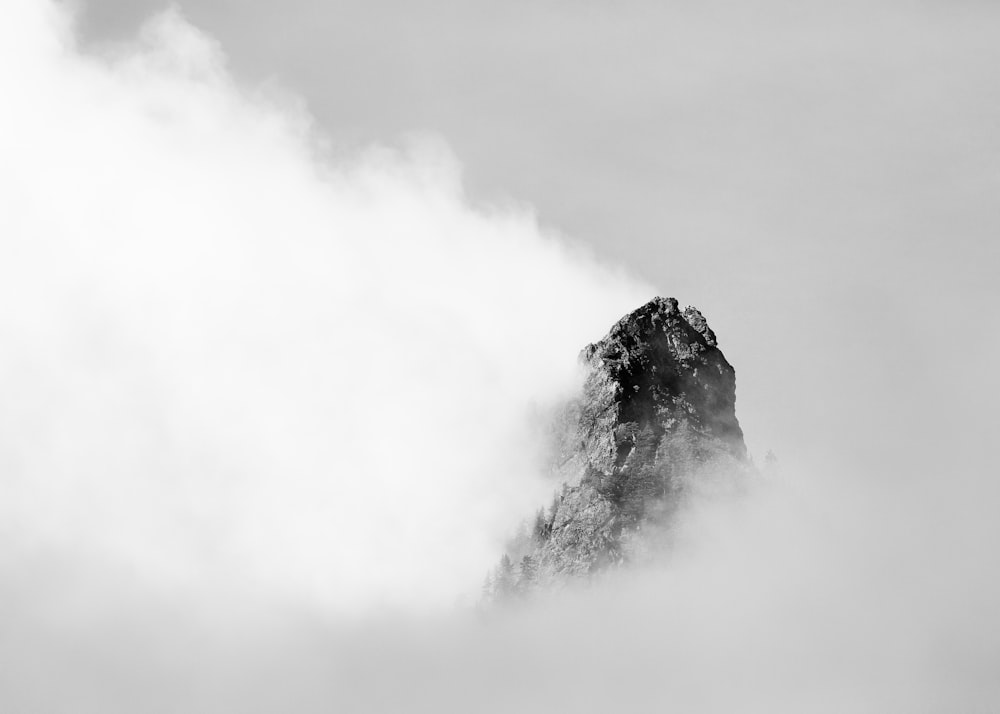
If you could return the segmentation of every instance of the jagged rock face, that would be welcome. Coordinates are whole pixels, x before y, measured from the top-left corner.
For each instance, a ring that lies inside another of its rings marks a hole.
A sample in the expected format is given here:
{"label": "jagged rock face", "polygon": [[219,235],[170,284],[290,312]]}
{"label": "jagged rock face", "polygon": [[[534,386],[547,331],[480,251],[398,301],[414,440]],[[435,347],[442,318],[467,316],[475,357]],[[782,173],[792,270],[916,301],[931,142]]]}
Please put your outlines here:
{"label": "jagged rock face", "polygon": [[746,449],[735,413],[735,372],[717,346],[716,337],[699,311],[690,307],[681,312],[675,299],[658,297],[621,319],[602,340],[586,347],[580,355],[587,372],[581,396],[564,409],[557,432],[557,473],[564,486],[548,511],[540,511],[529,537],[510,548],[515,563],[526,558],[536,578],[584,574],[634,558],[651,531],[668,523],[686,484],[707,468],[738,467],[746,463]]}

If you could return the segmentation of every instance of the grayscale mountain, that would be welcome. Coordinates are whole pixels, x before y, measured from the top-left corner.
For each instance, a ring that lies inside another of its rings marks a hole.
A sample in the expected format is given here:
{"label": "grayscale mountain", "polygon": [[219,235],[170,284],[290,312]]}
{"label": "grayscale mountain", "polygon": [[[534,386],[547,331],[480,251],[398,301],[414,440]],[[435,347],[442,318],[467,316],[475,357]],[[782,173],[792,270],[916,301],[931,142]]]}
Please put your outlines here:
{"label": "grayscale mountain", "polygon": [[541,509],[508,546],[500,568],[487,580],[503,587],[485,587],[486,599],[499,599],[555,581],[585,576],[640,560],[654,552],[669,532],[673,515],[694,482],[721,472],[739,474],[750,469],[743,434],[735,414],[735,372],[718,347],[716,336],[701,313],[692,306],[680,311],[676,299],[657,297],[619,320],[602,340],[587,346],[579,356],[587,374],[580,394],[559,410],[553,426],[553,470],[560,485],[549,507]]}

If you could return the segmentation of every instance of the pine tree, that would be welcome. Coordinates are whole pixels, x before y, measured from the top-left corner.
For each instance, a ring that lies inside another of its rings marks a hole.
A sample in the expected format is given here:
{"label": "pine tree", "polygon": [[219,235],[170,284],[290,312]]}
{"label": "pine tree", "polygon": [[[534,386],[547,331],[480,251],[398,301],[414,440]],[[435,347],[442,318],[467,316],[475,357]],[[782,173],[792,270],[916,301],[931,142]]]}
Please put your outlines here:
{"label": "pine tree", "polygon": [[549,529],[550,533],[554,524],[557,512],[562,501],[568,484],[562,483],[563,494],[555,493],[553,495],[552,501],[546,514],[546,519],[549,525]]}
{"label": "pine tree", "polygon": [[484,580],[481,591],[481,603],[488,604],[493,601],[495,594],[495,580],[493,574],[489,573]]}
{"label": "pine tree", "polygon": [[547,539],[551,531],[550,524],[546,517],[545,508],[540,508],[536,514],[534,522],[532,535],[536,542],[541,542]]}
{"label": "pine tree", "polygon": [[514,592],[516,581],[513,563],[508,555],[504,553],[500,560],[493,579],[493,585],[494,599],[500,601],[506,599]]}
{"label": "pine tree", "polygon": [[528,553],[522,557],[519,568],[518,589],[520,593],[524,593],[530,590],[537,584],[538,574],[538,565],[536,559]]}

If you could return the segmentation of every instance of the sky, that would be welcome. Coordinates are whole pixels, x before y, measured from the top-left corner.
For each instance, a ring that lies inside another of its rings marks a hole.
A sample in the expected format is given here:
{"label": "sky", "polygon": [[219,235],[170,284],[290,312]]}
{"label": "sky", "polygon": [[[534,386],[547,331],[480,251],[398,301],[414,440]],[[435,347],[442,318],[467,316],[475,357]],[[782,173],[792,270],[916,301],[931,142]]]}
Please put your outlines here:
{"label": "sky", "polygon": [[[794,456],[821,447],[835,432],[854,442],[896,429],[877,415],[918,419],[913,384],[926,383],[936,356],[924,338],[927,322],[948,324],[974,342],[966,350],[983,368],[996,356],[996,340],[978,328],[998,307],[995,287],[1000,93],[996,77],[998,8],[983,2],[660,2],[514,3],[249,1],[193,0],[180,6],[185,16],[220,40],[235,75],[248,84],[271,81],[302,96],[323,132],[338,146],[397,141],[415,132],[439,135],[456,153],[473,200],[530,205],[543,225],[566,234],[665,293],[698,306],[709,316],[739,374],[741,411],[752,449]],[[159,2],[89,0],[83,16],[84,37],[94,43],[125,39]],[[960,395],[940,394],[930,398],[974,400],[980,377]],[[816,380],[816,374],[847,370],[850,380]],[[870,404],[842,423],[850,402]]]}
{"label": "sky", "polygon": [[[0,117],[0,355],[3,486],[0,593],[12,618],[2,656],[7,707],[53,711],[268,711],[294,700],[302,712],[349,704],[375,710],[441,707],[541,710],[569,700],[594,709],[670,695],[685,711],[923,711],[995,709],[998,623],[995,426],[1000,88],[996,81],[999,8],[976,2],[440,3],[85,2],[74,10],[40,0],[10,0],[0,12],[0,83],[10,109]],[[575,386],[574,355],[620,316],[658,293],[702,308],[737,372],[737,411],[755,457],[773,448],[780,468],[750,495],[710,494],[684,517],[685,545],[671,564],[613,588],[556,599],[493,627],[443,613],[476,587],[512,523],[547,499],[552,486],[539,472],[538,420]]]}

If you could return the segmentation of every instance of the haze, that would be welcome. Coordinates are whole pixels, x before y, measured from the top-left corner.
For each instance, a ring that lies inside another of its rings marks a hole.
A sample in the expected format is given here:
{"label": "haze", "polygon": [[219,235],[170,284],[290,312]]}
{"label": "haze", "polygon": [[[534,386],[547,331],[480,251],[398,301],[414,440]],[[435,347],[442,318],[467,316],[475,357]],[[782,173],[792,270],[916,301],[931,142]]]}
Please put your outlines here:
{"label": "haze", "polygon": [[[997,202],[1000,162],[997,9],[986,3],[658,3],[490,5],[193,2],[151,16],[157,5],[97,1],[82,7],[78,27],[65,7],[40,0],[9,0],[0,11],[0,83],[7,108],[0,116],[0,482],[0,591],[10,623],[0,650],[0,704],[12,711],[602,710],[653,705],[687,711],[989,711],[997,707],[999,652],[995,455]],[[708,493],[684,515],[677,553],[660,568],[478,624],[449,609],[473,593],[509,528],[550,494],[539,468],[538,414],[574,388],[576,351],[653,294],[672,295],[705,311],[738,375],[738,413],[755,456],[774,448],[781,466],[755,483]]]}

